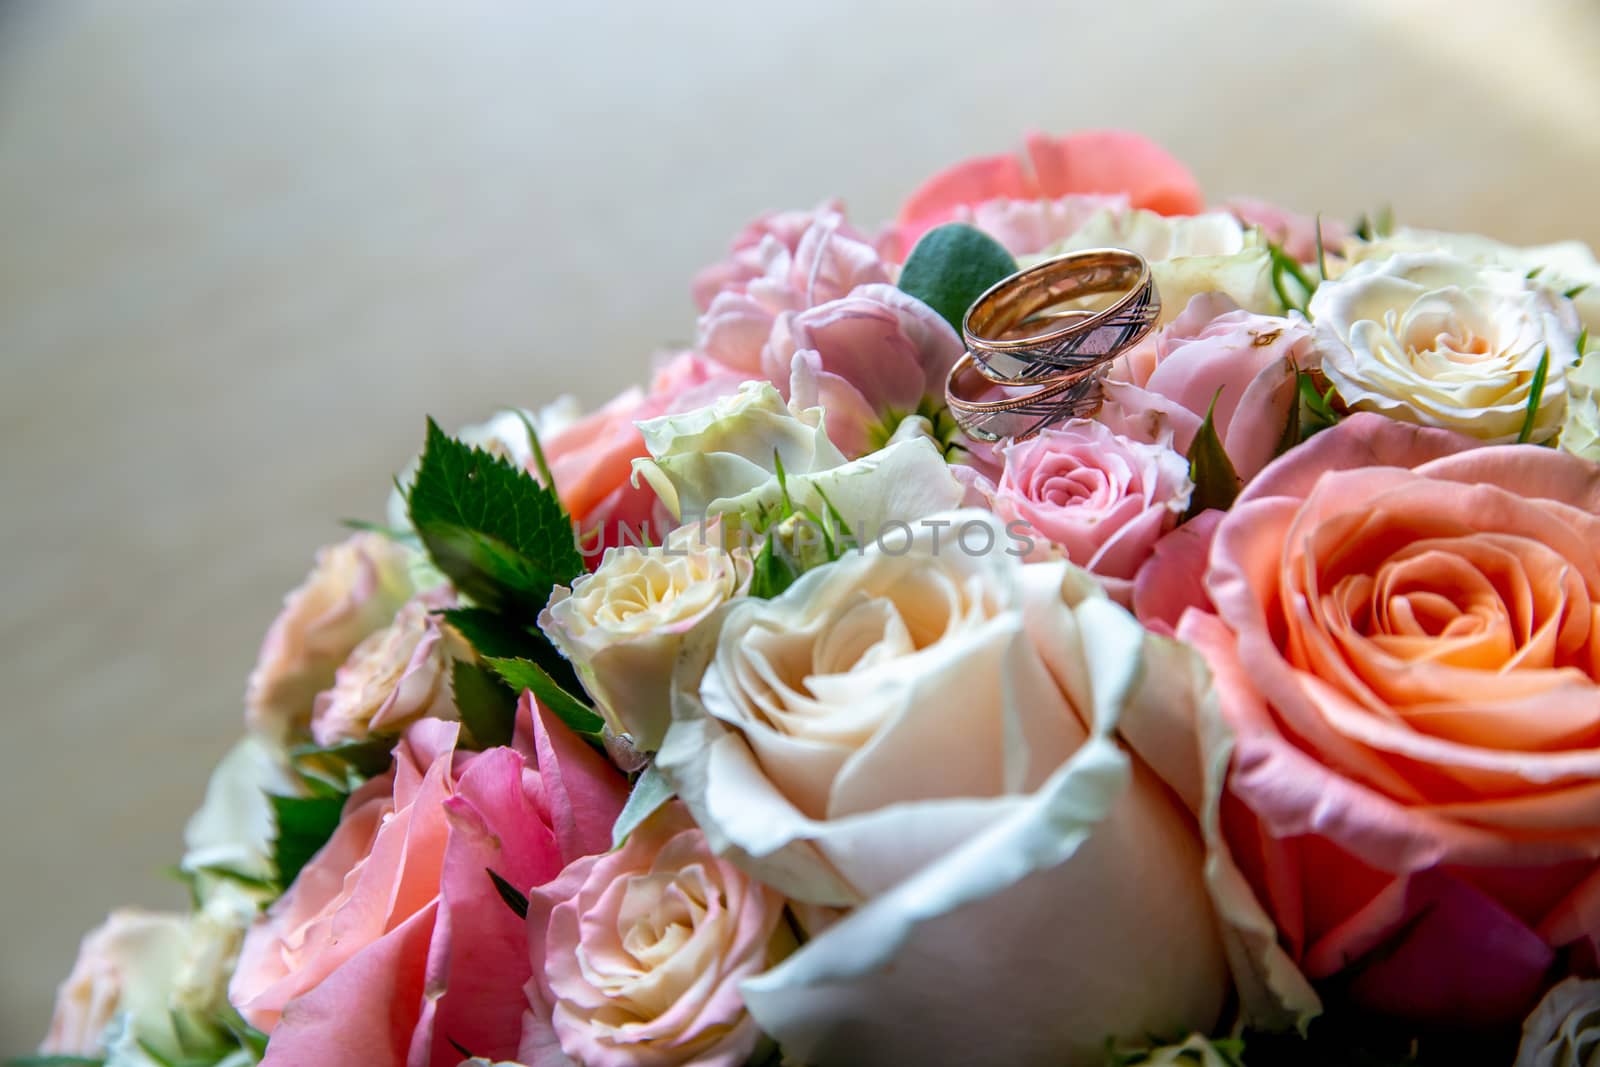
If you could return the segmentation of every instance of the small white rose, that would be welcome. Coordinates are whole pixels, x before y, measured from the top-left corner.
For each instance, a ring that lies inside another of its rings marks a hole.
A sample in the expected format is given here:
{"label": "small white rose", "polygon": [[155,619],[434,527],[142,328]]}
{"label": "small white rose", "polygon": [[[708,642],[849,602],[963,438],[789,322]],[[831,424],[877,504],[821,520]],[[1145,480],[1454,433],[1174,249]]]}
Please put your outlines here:
{"label": "small white rose", "polygon": [[333,686],[316,697],[311,727],[314,740],[324,746],[398,733],[415,720],[426,717],[454,720],[459,718],[451,686],[452,666],[457,659],[473,660],[472,648],[463,636],[434,612],[445,603],[441,597],[424,595],[402,605],[390,625],[366,638],[339,669]]}
{"label": "small white rose", "polygon": [[[732,602],[686,646],[674,678],[673,721],[656,761],[717,851],[801,903],[851,908],[774,970],[742,984],[746,1002],[759,1024],[801,1062],[1099,1065],[1109,1036],[1210,1029],[1227,988],[1225,963],[1202,878],[1202,852],[1196,825],[1145,765],[1132,760],[1116,738],[1119,721],[1136,700],[1185,707],[1198,700],[1197,672],[1164,669],[1148,635],[1083,572],[1064,563],[1022,564],[1001,521],[985,511],[961,511],[930,519],[907,546],[872,547],[811,571],[775,599]],[[998,970],[970,966],[976,954],[1014,964]]]}
{"label": "small white rose", "polygon": [[[1578,319],[1571,303],[1515,271],[1477,265],[1441,253],[1399,255],[1358,265],[1317,288],[1309,307],[1324,355],[1322,369],[1347,405],[1415,424],[1452,429],[1492,443],[1512,443],[1519,439],[1530,403],[1537,409],[1529,441],[1546,442],[1559,431],[1566,417],[1568,371],[1577,360]],[[1547,360],[1547,372],[1539,397],[1530,396],[1540,360]]]}
{"label": "small white rose", "polygon": [[1595,342],[1577,367],[1568,376],[1569,394],[1566,421],[1561,432],[1559,444],[1562,449],[1595,462],[1600,462],[1600,337]]}
{"label": "small white rose", "polygon": [[1558,984],[1546,995],[1525,1022],[1514,1067],[1591,1067],[1600,1061],[1600,981],[1573,977]]}
{"label": "small white rose", "polygon": [[105,923],[85,936],[71,974],[59,988],[49,1032],[39,1051],[44,1055],[102,1056],[118,1033],[131,1032],[160,1052],[176,1055],[180,1047],[170,1010],[171,987],[188,945],[188,920],[182,915],[126,909],[112,912]]}
{"label": "small white rose", "polygon": [[284,749],[258,736],[248,734],[224,756],[210,776],[202,805],[189,820],[184,835],[186,850],[180,865],[183,871],[197,878],[197,886],[207,892],[215,880],[199,877],[206,870],[228,872],[266,881],[275,875],[270,857],[276,829],[268,794],[296,795],[301,788],[291,772]]}
{"label": "small white rose", "polygon": [[1245,228],[1233,215],[1223,212],[1171,217],[1144,210],[1124,211],[1102,210],[1090,218],[1080,229],[1045,254],[1052,255],[1081,249],[1111,247],[1135,251],[1147,260],[1162,303],[1160,325],[1177,317],[1196,294],[1223,292],[1244,310],[1265,314],[1280,314],[1282,307],[1272,284],[1271,258],[1265,242],[1258,230]]}
{"label": "small white rose", "polygon": [[609,548],[594,573],[579,577],[570,589],[558,586],[538,622],[541,628],[572,663],[613,731],[627,734],[635,750],[651,751],[659,746],[670,716],[670,682],[674,663],[686,635],[721,604],[746,592],[753,572],[750,553],[742,547],[722,548],[719,531],[696,525],[675,530],[663,546],[643,548],[628,546]]}

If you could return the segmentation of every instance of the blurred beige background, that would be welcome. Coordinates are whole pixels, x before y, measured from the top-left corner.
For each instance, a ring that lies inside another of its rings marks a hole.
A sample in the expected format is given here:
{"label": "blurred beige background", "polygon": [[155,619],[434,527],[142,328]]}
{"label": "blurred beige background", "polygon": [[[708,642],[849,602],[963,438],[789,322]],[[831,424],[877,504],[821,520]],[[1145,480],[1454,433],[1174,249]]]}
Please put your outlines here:
{"label": "blurred beige background", "polygon": [[931,3],[657,3],[35,2],[0,6],[0,698],[7,706],[0,762],[0,1055],[33,1046],[81,932],[115,904],[179,905],[180,890],[162,878],[212,762],[239,732],[239,695],[262,630],[342,516],[378,518],[391,473],[420,442],[425,412],[456,426],[503,404],[533,405],[570,390],[592,404],[642,374],[656,345],[693,336],[688,278],[758,211],[845,195],[858,221],[875,224],[928,172],[964,155],[1010,148],[1024,130],[1122,124],[1152,134],[1189,161],[1212,194],[1253,193],[1345,218],[1389,200],[1403,222],[1479,230],[1526,243],[1575,236],[1600,245],[1600,5],[1573,3]]}

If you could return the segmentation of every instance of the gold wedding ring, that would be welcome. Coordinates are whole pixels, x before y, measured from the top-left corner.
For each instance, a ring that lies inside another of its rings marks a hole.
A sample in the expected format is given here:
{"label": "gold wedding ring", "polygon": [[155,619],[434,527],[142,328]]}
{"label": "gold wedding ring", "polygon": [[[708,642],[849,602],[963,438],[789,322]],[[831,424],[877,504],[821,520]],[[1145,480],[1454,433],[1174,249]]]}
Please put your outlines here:
{"label": "gold wedding ring", "polygon": [[[1008,277],[986,291],[969,307],[962,324],[967,353],[952,369],[946,383],[947,404],[966,434],[982,441],[1021,440],[1061,421],[1091,413],[1099,404],[1099,378],[1111,359],[1146,336],[1160,315],[1160,299],[1145,259],[1129,250],[1093,249],[1059,255]],[[1108,293],[1116,298],[1101,309],[1063,308],[1067,302]]]}

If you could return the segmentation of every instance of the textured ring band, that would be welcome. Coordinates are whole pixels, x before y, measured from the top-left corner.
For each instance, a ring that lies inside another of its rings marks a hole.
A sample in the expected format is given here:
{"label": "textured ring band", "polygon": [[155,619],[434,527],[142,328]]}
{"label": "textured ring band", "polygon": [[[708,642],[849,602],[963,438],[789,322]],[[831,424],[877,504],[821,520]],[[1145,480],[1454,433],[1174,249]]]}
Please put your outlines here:
{"label": "textured ring band", "polygon": [[1016,441],[1026,439],[1055,424],[1094,412],[1100,401],[1100,378],[1105,364],[1094,365],[1083,371],[1059,375],[1042,382],[998,382],[986,373],[970,351],[953,366],[946,381],[946,402],[959,427],[971,438],[985,442]]}
{"label": "textured ring band", "polygon": [[[1043,384],[1066,374],[1082,373],[1138,341],[1155,325],[1162,307],[1146,261],[1134,252],[1118,249],[1089,249],[1054,257],[1002,280],[981,295],[968,310],[963,321],[963,335],[968,349],[990,381]],[[1066,301],[1106,293],[1123,294],[1104,310],[1051,311]]]}

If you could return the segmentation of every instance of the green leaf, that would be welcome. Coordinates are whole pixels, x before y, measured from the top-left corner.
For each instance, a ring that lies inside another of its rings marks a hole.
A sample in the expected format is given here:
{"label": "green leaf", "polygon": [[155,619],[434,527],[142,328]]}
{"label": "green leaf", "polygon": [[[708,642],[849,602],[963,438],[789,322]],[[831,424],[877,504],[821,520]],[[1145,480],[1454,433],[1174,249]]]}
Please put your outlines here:
{"label": "green leaf", "polygon": [[102,1058],[83,1057],[73,1055],[46,1054],[42,1055],[28,1055],[9,1058],[4,1061],[4,1067],[103,1067],[106,1061]]}
{"label": "green leaf", "polygon": [[1321,281],[1326,281],[1328,277],[1325,248],[1320,213],[1315,216],[1315,242],[1318,267]]}
{"label": "green leaf", "polygon": [[543,646],[548,648],[548,643],[542,634],[504,615],[486,609],[473,607],[461,607],[441,610],[437,613],[448,623],[459,631],[480,655],[507,658],[529,658]]}
{"label": "green leaf", "polygon": [[526,920],[529,909],[529,902],[527,896],[512,885],[505,879],[492,869],[485,868],[486,872],[492,881],[498,893],[507,906],[522,919]]}
{"label": "green leaf", "polygon": [[1592,283],[1582,283],[1574,286],[1564,291],[1563,296],[1569,299],[1574,299],[1592,287]]}
{"label": "green leaf", "polygon": [[1549,368],[1549,348],[1547,344],[1541,356],[1530,385],[1530,392],[1524,420],[1517,439],[1517,443],[1528,443],[1534,430],[1538,412]]}
{"label": "green leaf", "polygon": [[1212,399],[1206,417],[1191,443],[1188,456],[1190,468],[1189,475],[1195,487],[1185,521],[1208,509],[1227,510],[1239,494],[1241,481],[1217,434],[1213,420],[1215,404],[1221,390]]}
{"label": "green leaf", "polygon": [[300,745],[290,750],[291,760],[296,771],[310,782],[325,785],[340,793],[348,793],[362,782],[387,770],[392,760],[393,738],[370,738],[365,740],[340,742],[330,746]]}
{"label": "green leaf", "polygon": [[782,593],[798,579],[800,572],[797,566],[788,558],[788,554],[777,547],[779,538],[769,533],[753,564],[753,572],[748,595],[761,599],[770,599]]}
{"label": "green leaf", "polygon": [[1383,203],[1375,214],[1373,225],[1373,231],[1377,237],[1388,237],[1394,235],[1395,221],[1392,205]]}
{"label": "green leaf", "polygon": [[612,849],[620,848],[634,829],[672,799],[676,792],[654,762],[645,768],[634,784],[629,796],[613,827]]}
{"label": "green leaf", "polygon": [[305,865],[327,842],[338,825],[346,797],[340,794],[333,796],[295,797],[269,794],[276,828],[272,858],[279,886],[288,888]]}
{"label": "green leaf", "polygon": [[452,690],[461,718],[477,747],[481,749],[509,745],[514,735],[518,696],[506,686],[495,672],[464,660],[456,660],[452,670]]}
{"label": "green leaf", "polygon": [[489,657],[486,663],[519,694],[525,690],[531,691],[536,699],[578,734],[599,734],[604,721],[592,708],[557,684],[540,665],[530,660]]}
{"label": "green leaf", "polygon": [[[1268,250],[1271,266],[1271,281],[1275,291],[1286,312],[1292,310],[1306,314],[1310,297],[1318,286],[1304,271],[1300,264],[1285,252],[1281,246],[1269,241]],[[1302,291],[1302,295],[1297,301],[1285,286],[1285,278],[1291,279]]]}
{"label": "green leaf", "polygon": [[430,418],[426,444],[408,501],[411,519],[434,564],[479,605],[532,618],[544,607],[553,588],[583,573],[584,565],[573,536],[571,521],[553,492],[510,463],[448,437]]}
{"label": "green leaf", "polygon": [[917,242],[901,272],[897,287],[932,307],[960,334],[966,312],[976,299],[999,281],[1019,271],[1016,261],[1000,243],[976,228],[962,223],[949,223],[930,230]]}

